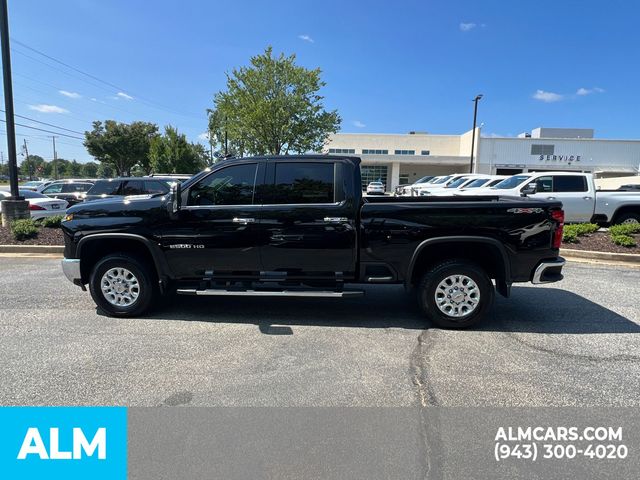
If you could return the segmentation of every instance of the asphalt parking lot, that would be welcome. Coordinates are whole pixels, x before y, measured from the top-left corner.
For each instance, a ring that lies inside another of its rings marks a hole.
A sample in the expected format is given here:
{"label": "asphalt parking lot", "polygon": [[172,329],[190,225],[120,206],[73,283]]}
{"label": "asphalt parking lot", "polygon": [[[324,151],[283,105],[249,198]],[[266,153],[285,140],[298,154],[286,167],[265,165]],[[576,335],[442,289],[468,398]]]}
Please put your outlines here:
{"label": "asphalt parking lot", "polygon": [[113,319],[99,314],[89,296],[63,278],[58,259],[0,257],[0,405],[117,405],[140,406],[179,405],[216,406],[410,406],[419,404],[449,406],[640,406],[640,268],[568,264],[564,282],[547,286],[517,285],[509,301],[498,297],[490,321],[468,331],[449,331],[432,328],[421,318],[411,296],[400,287],[369,286],[365,298],[348,300],[176,297],[148,317],[140,319]]}

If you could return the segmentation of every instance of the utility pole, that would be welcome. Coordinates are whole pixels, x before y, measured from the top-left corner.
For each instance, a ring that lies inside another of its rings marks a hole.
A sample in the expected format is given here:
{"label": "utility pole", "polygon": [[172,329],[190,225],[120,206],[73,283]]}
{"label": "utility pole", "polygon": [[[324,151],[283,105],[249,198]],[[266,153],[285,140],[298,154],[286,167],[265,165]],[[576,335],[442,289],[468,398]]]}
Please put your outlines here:
{"label": "utility pole", "polygon": [[8,13],[7,0],[0,0],[0,36],[3,76],[7,138],[9,175],[11,191],[11,196],[6,200],[2,200],[2,226],[7,227],[15,219],[24,218],[28,218],[30,214],[27,201],[19,195],[17,158],[14,111],[12,82],[9,35],[8,24]]}
{"label": "utility pole", "polygon": [[471,145],[470,166],[470,172],[468,173],[473,173],[474,161],[475,138],[478,103],[483,96],[481,93],[474,98],[474,114],[473,118],[472,141]]}
{"label": "utility pole", "polygon": [[25,161],[29,161],[28,165],[29,171],[29,181],[33,180],[33,166],[31,162],[29,160],[29,156],[27,144],[27,140],[23,138],[23,144],[24,156],[23,165]]}
{"label": "utility pole", "polygon": [[56,136],[52,136],[53,150],[53,157],[54,177],[56,181],[58,178],[57,157],[56,146],[55,142]]}

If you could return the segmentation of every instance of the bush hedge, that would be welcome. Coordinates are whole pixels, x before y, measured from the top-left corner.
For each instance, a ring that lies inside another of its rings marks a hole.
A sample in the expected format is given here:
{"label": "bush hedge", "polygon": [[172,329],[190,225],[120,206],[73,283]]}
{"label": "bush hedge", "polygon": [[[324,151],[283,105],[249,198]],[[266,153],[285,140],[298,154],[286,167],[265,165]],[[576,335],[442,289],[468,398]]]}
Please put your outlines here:
{"label": "bush hedge", "polygon": [[41,222],[41,226],[48,228],[60,228],[63,218],[63,216],[59,215],[56,216],[48,217],[43,218]]}
{"label": "bush hedge", "polygon": [[630,224],[623,224],[611,226],[609,230],[610,237],[614,244],[626,247],[635,247],[637,244],[636,240],[630,235],[640,233],[640,224],[632,223]]}
{"label": "bush hedge", "polygon": [[22,219],[18,220],[11,221],[10,229],[15,239],[18,241],[24,240],[32,238],[36,236],[38,232],[38,227],[32,219]]}
{"label": "bush hedge", "polygon": [[563,242],[568,243],[575,243],[578,241],[578,237],[588,234],[596,232],[599,228],[598,224],[588,223],[581,223],[577,224],[569,224],[564,226],[563,233]]}

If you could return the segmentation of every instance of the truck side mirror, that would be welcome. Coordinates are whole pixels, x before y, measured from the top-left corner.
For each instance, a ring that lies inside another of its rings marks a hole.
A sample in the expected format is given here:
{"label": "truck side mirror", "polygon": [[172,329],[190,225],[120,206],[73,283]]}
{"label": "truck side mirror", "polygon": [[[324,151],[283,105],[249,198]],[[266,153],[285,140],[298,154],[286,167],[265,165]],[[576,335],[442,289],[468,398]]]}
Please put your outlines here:
{"label": "truck side mirror", "polygon": [[177,216],[181,206],[181,182],[177,182],[172,185],[171,190],[171,195],[170,204],[172,218],[173,217]]}
{"label": "truck side mirror", "polygon": [[528,184],[521,190],[521,194],[524,196],[534,194],[537,192],[537,184],[536,182],[532,182]]}

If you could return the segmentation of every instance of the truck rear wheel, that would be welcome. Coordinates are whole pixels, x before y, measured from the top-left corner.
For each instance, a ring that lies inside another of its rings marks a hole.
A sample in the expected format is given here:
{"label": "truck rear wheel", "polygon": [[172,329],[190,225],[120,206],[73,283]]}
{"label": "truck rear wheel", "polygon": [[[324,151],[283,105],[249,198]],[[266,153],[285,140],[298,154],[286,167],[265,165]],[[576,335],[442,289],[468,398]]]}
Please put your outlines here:
{"label": "truck rear wheel", "polygon": [[635,224],[640,223],[640,213],[631,212],[627,212],[621,214],[616,217],[614,224]]}
{"label": "truck rear wheel", "polygon": [[125,254],[114,254],[106,257],[97,262],[92,271],[89,283],[90,293],[95,303],[104,311],[111,316],[122,317],[130,317],[140,315],[148,309],[157,294],[157,289],[150,269],[136,258]]}
{"label": "truck rear wheel", "polygon": [[443,328],[466,328],[479,322],[485,317],[493,302],[494,294],[494,288],[490,278],[484,270],[476,264],[465,260],[448,260],[435,266],[424,275],[418,287],[418,302],[425,315],[436,325]]}

